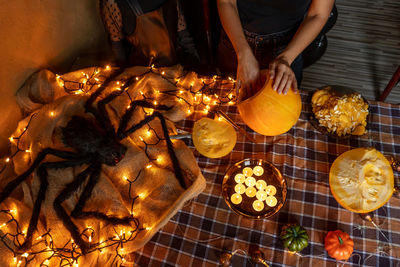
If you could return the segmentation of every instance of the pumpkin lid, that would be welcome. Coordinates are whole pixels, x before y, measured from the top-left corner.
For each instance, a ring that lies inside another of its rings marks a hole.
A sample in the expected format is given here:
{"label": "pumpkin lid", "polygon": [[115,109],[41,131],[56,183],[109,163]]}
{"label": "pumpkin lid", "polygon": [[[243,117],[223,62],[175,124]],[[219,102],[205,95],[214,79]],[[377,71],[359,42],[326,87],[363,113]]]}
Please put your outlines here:
{"label": "pumpkin lid", "polygon": [[351,211],[359,213],[365,213],[373,211],[381,207],[389,200],[393,193],[394,187],[394,180],[392,167],[389,162],[382,153],[373,148],[356,148],[343,153],[335,160],[330,169],[329,182],[331,191],[336,200],[345,208]]}
{"label": "pumpkin lid", "polygon": [[225,121],[221,120],[215,120],[208,118],[203,118],[195,122],[192,135],[192,139],[195,147],[199,152],[201,154],[207,157],[211,158],[215,158],[222,157],[226,155],[231,152],[234,147],[236,143],[237,137],[235,129],[229,124]]}

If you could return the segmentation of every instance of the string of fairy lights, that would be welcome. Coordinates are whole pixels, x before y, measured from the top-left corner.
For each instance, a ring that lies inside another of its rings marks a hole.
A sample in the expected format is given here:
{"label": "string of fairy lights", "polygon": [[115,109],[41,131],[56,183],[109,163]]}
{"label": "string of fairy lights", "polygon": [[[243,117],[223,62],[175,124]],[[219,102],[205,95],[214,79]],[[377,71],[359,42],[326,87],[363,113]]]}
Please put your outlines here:
{"label": "string of fairy lights", "polygon": [[[208,77],[196,77],[188,83],[186,78],[187,72],[183,72],[181,76],[168,75],[166,71],[161,68],[157,68],[152,65],[141,74],[129,77],[129,83],[126,78],[114,81],[109,87],[121,95],[125,93],[131,102],[125,109],[130,109],[133,102],[139,99],[131,96],[129,89],[135,82],[139,82],[147,75],[152,74],[156,75],[176,88],[162,91],[154,88],[152,91],[140,92],[139,100],[143,100],[152,103],[155,107],[160,105],[159,95],[163,95],[175,97],[178,103],[187,106],[186,115],[190,115],[196,110],[206,116],[213,108],[223,105],[233,105],[236,100],[236,82],[233,78],[224,79],[218,76]],[[18,221],[18,209],[16,208],[0,210],[0,218],[4,221],[0,221],[0,240],[8,250],[14,255],[10,261],[10,266],[26,266],[39,255],[42,260],[39,266],[79,266],[80,258],[84,256],[77,244],[71,239],[62,246],[56,246],[52,234],[54,230],[50,228],[36,238],[32,245],[30,251],[22,252],[18,250],[23,242],[27,232]],[[141,226],[137,220],[133,220],[134,225],[128,229],[114,229],[114,235],[101,239],[100,233],[96,233],[92,226],[87,226],[81,233],[81,237],[91,245],[88,253],[101,253],[113,254],[112,264],[122,265],[126,260],[126,253],[124,249],[124,245],[134,240],[141,231],[151,230],[152,226]],[[104,81],[108,78],[115,69],[109,66],[89,68],[81,72],[81,76],[73,79],[67,79],[67,75],[56,75],[56,80],[58,84],[67,94],[90,95],[103,85]],[[127,183],[130,201],[130,214],[135,217],[134,203],[138,198],[142,199],[146,198],[146,193],[134,194],[132,189],[135,182],[145,169],[149,169],[155,166],[161,166],[165,163],[161,154],[154,158],[148,151],[149,147],[156,145],[166,139],[159,136],[155,128],[147,122],[146,127],[142,127],[143,131],[138,137],[142,144],[141,147],[146,154],[150,161],[134,178],[123,176],[122,179]],[[28,130],[37,113],[32,113],[27,123],[18,136],[12,136],[8,139],[13,144],[14,152],[4,160],[0,169],[0,173],[4,172],[18,153],[31,153],[31,148],[21,148],[20,142]],[[141,107],[146,116],[152,115],[155,110],[151,108]],[[48,116],[53,117],[57,115],[55,111],[50,111]],[[187,92],[192,95],[192,101],[187,96]]]}

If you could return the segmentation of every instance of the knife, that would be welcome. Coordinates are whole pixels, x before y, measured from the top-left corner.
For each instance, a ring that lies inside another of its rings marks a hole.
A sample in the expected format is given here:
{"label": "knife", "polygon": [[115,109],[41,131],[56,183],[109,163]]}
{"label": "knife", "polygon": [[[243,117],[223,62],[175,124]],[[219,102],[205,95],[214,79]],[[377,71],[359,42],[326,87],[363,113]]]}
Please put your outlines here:
{"label": "knife", "polygon": [[229,123],[237,130],[242,134],[249,140],[254,143],[258,143],[258,141],[257,141],[242,128],[235,123],[229,116],[222,111],[217,109],[216,114],[219,116],[223,118]]}

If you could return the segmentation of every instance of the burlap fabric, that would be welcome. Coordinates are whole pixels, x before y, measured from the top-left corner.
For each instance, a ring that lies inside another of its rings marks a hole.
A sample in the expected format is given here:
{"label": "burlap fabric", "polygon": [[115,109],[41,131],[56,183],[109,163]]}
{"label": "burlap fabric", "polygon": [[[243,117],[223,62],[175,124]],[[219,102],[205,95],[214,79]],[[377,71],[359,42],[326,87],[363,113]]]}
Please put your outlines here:
{"label": "burlap fabric", "polygon": [[[98,211],[109,215],[126,216],[132,212],[133,216],[139,220],[139,227],[144,229],[132,240],[123,245],[123,256],[140,248],[183,206],[186,201],[198,195],[205,187],[205,180],[190,149],[181,140],[173,140],[173,146],[185,178],[186,190],[180,186],[170,160],[159,119],[155,119],[148,124],[130,135],[121,142],[128,148],[124,158],[114,167],[103,165],[99,183],[95,187],[91,197],[83,211]],[[26,118],[20,122],[18,128],[12,136],[21,136],[18,145],[19,149],[29,150],[30,154],[21,150],[12,159],[11,164],[2,175],[1,187],[29,168],[39,152],[48,147],[63,150],[73,151],[62,142],[60,129],[75,115],[86,117],[92,116],[84,111],[84,105],[90,94],[68,94],[57,82],[54,74],[47,71],[34,76],[18,94],[19,101],[24,110],[30,112]],[[163,112],[171,134],[176,132],[174,122],[184,119],[187,115],[188,105],[192,104],[191,93],[182,91],[179,95],[188,101],[179,101],[175,85],[160,75],[152,72],[142,75],[150,70],[145,67],[135,67],[126,70],[116,78],[102,94],[101,99],[117,88],[117,82],[138,76],[139,78],[106,107],[114,128],[118,128],[121,117],[132,100],[141,99],[161,93],[156,99],[160,105],[174,106],[170,110]],[[53,207],[54,200],[63,188],[69,183],[87,166],[81,166],[49,171],[49,185],[45,200],[42,206],[37,230],[33,236],[33,240],[49,230],[53,237],[54,247],[64,247],[71,239],[71,235],[57,216]],[[35,172],[1,205],[2,209],[18,209],[16,217],[22,229],[26,229],[30,220],[33,204],[38,194],[39,180]],[[133,227],[107,225],[101,221],[93,219],[72,219],[81,231],[89,226],[94,230],[92,243],[100,242],[125,232],[128,234]],[[115,258],[116,249],[122,249],[116,245],[89,254],[78,259],[79,266],[107,266],[120,263],[122,258]],[[7,266],[12,263],[13,253],[0,241],[0,266]],[[182,81],[194,79],[193,73],[184,74],[181,68],[168,68],[168,77],[181,77]],[[83,189],[83,185],[75,194],[62,204],[68,213],[73,210]],[[137,107],[128,125],[133,125],[144,119],[148,110]],[[63,75],[60,79],[79,81],[82,77],[82,72],[91,73],[96,69],[81,70]],[[33,266],[40,265],[50,254],[40,253],[29,263]],[[32,252],[44,250],[46,244],[40,243],[32,247]],[[56,156],[47,156],[44,161],[60,161]],[[49,265],[60,265],[59,258],[54,257]],[[13,229],[11,225],[1,229],[3,234]],[[106,70],[101,69],[98,77],[107,76]],[[2,239],[14,249],[11,240]],[[6,215],[2,214],[0,220],[6,220]],[[125,257],[125,264],[129,264],[129,257]],[[17,150],[15,140],[13,150]]]}

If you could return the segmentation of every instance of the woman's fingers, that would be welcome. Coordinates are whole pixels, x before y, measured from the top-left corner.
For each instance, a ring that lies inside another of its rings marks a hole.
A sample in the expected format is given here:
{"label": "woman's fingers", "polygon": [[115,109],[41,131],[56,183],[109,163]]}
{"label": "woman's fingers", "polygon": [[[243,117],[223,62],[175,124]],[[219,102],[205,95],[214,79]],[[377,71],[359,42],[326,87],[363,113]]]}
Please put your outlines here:
{"label": "woman's fingers", "polygon": [[283,72],[278,69],[277,74],[276,72],[275,79],[273,85],[273,89],[279,93],[278,90],[280,84],[284,74],[284,72]]}
{"label": "woman's fingers", "polygon": [[284,88],[285,89],[287,82],[288,84],[289,77],[287,73],[283,73],[282,79],[281,80],[276,91],[277,91],[278,95],[279,94],[283,93]]}

